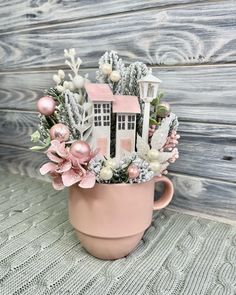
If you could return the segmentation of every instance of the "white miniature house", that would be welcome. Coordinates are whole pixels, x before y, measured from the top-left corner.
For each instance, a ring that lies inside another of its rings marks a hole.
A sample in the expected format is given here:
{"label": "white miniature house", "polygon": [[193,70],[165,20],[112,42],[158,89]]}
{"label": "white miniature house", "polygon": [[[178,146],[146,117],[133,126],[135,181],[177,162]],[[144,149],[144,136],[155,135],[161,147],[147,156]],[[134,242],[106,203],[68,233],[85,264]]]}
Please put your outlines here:
{"label": "white miniature house", "polygon": [[123,151],[127,151],[131,152],[135,151],[136,126],[136,116],[140,111],[140,107],[137,96],[116,95],[113,104],[113,113],[117,113],[116,124],[116,157],[119,158]]}
{"label": "white miniature house", "polygon": [[137,96],[119,95],[114,95],[107,84],[86,83],[85,88],[89,99],[93,104],[93,114],[94,120],[93,120],[92,143],[93,148],[99,148],[99,153],[109,158],[110,156],[110,146],[111,124],[111,109],[116,115],[116,157],[120,158],[124,151],[132,152],[135,151],[136,127],[136,115],[141,112],[139,102]]}
{"label": "white miniature house", "polygon": [[114,100],[114,96],[109,86],[106,84],[86,83],[85,88],[89,99],[93,104],[93,114],[94,118],[92,136],[92,146],[99,149],[99,153],[109,158],[110,156],[110,136],[111,114],[111,104]]}

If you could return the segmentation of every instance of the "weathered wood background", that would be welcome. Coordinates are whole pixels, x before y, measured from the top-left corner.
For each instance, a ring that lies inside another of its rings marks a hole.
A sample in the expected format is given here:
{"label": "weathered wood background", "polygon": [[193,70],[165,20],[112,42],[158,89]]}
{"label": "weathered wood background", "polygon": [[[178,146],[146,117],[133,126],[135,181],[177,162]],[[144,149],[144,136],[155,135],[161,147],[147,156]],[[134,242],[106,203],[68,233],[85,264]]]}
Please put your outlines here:
{"label": "weathered wood background", "polygon": [[29,136],[37,124],[37,115],[35,111],[35,103],[42,94],[44,89],[52,84],[51,78],[56,68],[64,68],[63,48],[75,47],[84,62],[82,71],[90,73],[93,78],[98,59],[105,50],[116,50],[127,63],[137,60],[143,61],[152,66],[155,74],[163,81],[162,88],[175,113],[179,116],[181,140],[180,148],[180,160],[172,166],[170,175],[174,182],[176,191],[174,199],[170,207],[232,220],[236,220],[236,1],[211,0],[207,1],[182,0],[138,1],[121,0],[113,1],[104,0],[78,1],[74,0],[54,1],[11,0],[0,3],[0,143],[1,169],[7,169],[14,173],[27,174],[32,177],[39,177],[37,170],[44,159],[44,154],[28,151],[30,144]]}

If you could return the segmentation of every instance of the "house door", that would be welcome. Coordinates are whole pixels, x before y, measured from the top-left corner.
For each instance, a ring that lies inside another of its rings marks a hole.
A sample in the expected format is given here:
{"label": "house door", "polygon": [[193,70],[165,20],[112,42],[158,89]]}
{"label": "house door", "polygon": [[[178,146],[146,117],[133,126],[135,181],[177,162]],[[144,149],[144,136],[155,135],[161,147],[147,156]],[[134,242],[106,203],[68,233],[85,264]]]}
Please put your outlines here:
{"label": "house door", "polygon": [[125,138],[120,140],[120,145],[122,150],[127,150],[125,151],[131,152],[132,148],[132,142],[130,138]]}
{"label": "house door", "polygon": [[108,144],[107,138],[98,138],[96,144],[96,146],[99,150],[99,154],[107,156],[107,152],[108,152],[107,148],[107,144]]}

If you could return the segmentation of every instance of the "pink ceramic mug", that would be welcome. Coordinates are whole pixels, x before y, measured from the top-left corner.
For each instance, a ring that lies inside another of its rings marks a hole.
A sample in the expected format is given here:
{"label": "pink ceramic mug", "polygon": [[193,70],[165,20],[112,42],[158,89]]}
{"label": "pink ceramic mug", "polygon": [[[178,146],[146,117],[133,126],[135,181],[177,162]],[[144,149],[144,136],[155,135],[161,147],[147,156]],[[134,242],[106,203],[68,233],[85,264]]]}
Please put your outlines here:
{"label": "pink ceramic mug", "polygon": [[[103,259],[115,259],[123,257],[127,255],[134,249],[141,239],[145,231],[151,224],[153,209],[156,210],[166,207],[172,199],[174,190],[172,182],[167,178],[163,176],[161,177],[155,177],[150,181],[139,184],[96,184],[92,189],[83,189],[75,185],[70,188],[69,201],[69,215],[70,221],[74,228],[82,244],[86,250],[94,256]],[[159,182],[164,182],[164,191],[160,199],[154,202],[154,194],[155,184]]]}

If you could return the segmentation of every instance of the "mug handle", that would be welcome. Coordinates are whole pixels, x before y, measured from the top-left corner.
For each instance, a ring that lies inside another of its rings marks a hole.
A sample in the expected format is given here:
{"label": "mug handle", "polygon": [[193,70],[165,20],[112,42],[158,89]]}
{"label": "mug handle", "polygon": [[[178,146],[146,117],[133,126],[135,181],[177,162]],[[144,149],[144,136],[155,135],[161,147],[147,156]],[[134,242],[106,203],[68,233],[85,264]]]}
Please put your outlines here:
{"label": "mug handle", "polygon": [[163,182],[164,184],[164,189],[163,193],[159,199],[155,201],[154,200],[154,204],[153,208],[154,210],[158,210],[164,208],[169,204],[172,199],[174,192],[174,188],[172,183],[171,180],[164,176],[158,177],[159,176],[155,176],[154,179],[155,183],[159,182]]}

